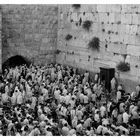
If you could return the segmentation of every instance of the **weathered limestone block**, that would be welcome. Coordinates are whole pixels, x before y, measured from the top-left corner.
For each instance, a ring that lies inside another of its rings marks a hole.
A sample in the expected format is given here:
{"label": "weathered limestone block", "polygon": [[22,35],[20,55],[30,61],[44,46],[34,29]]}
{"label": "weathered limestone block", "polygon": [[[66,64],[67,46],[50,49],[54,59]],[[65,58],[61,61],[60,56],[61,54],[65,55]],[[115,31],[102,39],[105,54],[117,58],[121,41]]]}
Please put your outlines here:
{"label": "weathered limestone block", "polygon": [[131,55],[127,55],[125,61],[126,63],[130,63],[131,61]]}
{"label": "weathered limestone block", "polygon": [[61,12],[65,12],[63,13],[70,11],[68,10],[73,11],[72,5],[68,4],[63,4],[65,5],[59,5],[59,11]]}
{"label": "weathered limestone block", "polygon": [[80,39],[78,39],[73,41],[72,40],[71,45],[83,48],[85,48],[87,44],[86,43],[86,42]]}
{"label": "weathered limestone block", "polygon": [[81,4],[81,6],[79,10],[81,11],[79,12],[84,12],[91,13],[93,10],[95,13],[96,9],[96,5],[92,4]]}
{"label": "weathered limestone block", "polygon": [[115,62],[119,63],[120,61],[124,62],[124,60],[125,60],[123,55],[118,54],[114,54],[114,55],[111,60],[114,62]]}
{"label": "weathered limestone block", "polygon": [[117,23],[118,24],[121,20],[121,13],[114,13],[115,19],[115,23]]}
{"label": "weathered limestone block", "polygon": [[128,44],[135,45],[136,39],[136,35],[129,35],[128,38]]}
{"label": "weathered limestone block", "polygon": [[97,4],[97,11],[100,12],[106,12],[107,10],[107,5],[101,4]]}
{"label": "weathered limestone block", "polygon": [[130,74],[134,76],[139,76],[139,69],[134,66],[130,64]]}
{"label": "weathered limestone block", "polygon": [[129,36],[131,35],[125,34],[122,36],[123,40],[124,45],[125,44],[129,44]]}
{"label": "weathered limestone block", "polygon": [[136,45],[140,46],[140,35],[139,35],[135,37],[135,45]]}
{"label": "weathered limestone block", "polygon": [[102,22],[107,23],[109,22],[109,18],[107,14],[108,13],[99,13],[99,22],[102,23]]}
{"label": "weathered limestone block", "polygon": [[132,24],[132,15],[130,14],[121,14],[121,23],[124,24]]}
{"label": "weathered limestone block", "polygon": [[97,4],[93,4],[91,5],[92,9],[91,8],[92,12],[96,12],[97,10]]}
{"label": "weathered limestone block", "polygon": [[111,7],[111,12],[120,13],[121,11],[121,9],[122,5],[117,4],[113,4]]}
{"label": "weathered limestone block", "polygon": [[125,32],[125,34],[130,34],[130,31],[131,25],[126,25]]}
{"label": "weathered limestone block", "polygon": [[120,41],[120,37],[118,35],[114,34],[113,34],[111,35],[110,36],[110,41],[115,43],[119,43]]}
{"label": "weathered limestone block", "polygon": [[101,67],[106,67],[115,68],[116,67],[116,63],[112,61],[100,60],[96,60],[94,66],[97,66],[98,68]]}
{"label": "weathered limestone block", "polygon": [[91,30],[95,33],[99,32],[98,31],[98,29],[99,23],[93,23],[91,27]]}
{"label": "weathered limestone block", "polygon": [[[131,72],[120,72],[120,79],[126,79],[134,81],[137,81],[138,79],[138,77],[131,74],[129,73]],[[134,90],[133,89],[133,91],[134,91]]]}
{"label": "weathered limestone block", "polygon": [[137,31],[137,27],[139,26],[135,25],[131,25],[129,29],[130,29],[130,34],[132,35],[136,35]]}
{"label": "weathered limestone block", "polygon": [[109,23],[115,23],[115,13],[109,13]]}
{"label": "weathered limestone block", "polygon": [[107,48],[107,51],[114,53],[122,54],[126,54],[127,52],[127,46],[123,44],[118,44],[110,43]]}
{"label": "weathered limestone block", "polygon": [[131,4],[131,12],[133,13],[137,13],[138,11],[138,5],[136,4]]}
{"label": "weathered limestone block", "polygon": [[93,21],[95,19],[95,15],[94,17],[92,13],[85,13],[85,20],[88,20]]}
{"label": "weathered limestone block", "polygon": [[121,34],[125,34],[126,30],[126,25],[122,24],[121,24],[117,26],[118,30],[118,33]]}
{"label": "weathered limestone block", "polygon": [[119,33],[118,31],[119,27],[117,24],[110,24],[111,30],[113,33],[114,33],[118,32]]}
{"label": "weathered limestone block", "polygon": [[124,4],[122,6],[122,11],[120,12],[125,13],[131,13],[132,12],[131,9],[131,5],[129,4],[130,5]]}
{"label": "weathered limestone block", "polygon": [[134,56],[130,55],[130,62],[131,66],[138,68],[140,67],[140,62],[139,64],[140,58],[139,56]]}
{"label": "weathered limestone block", "polygon": [[111,38],[109,34],[105,33],[103,33],[102,36],[101,41],[106,42],[110,42]]}
{"label": "weathered limestone block", "polygon": [[72,13],[71,15],[71,19],[73,19],[73,21],[78,21],[78,17],[77,13]]}
{"label": "weathered limestone block", "polygon": [[132,14],[132,24],[138,25],[139,23],[139,14]]}
{"label": "weathered limestone block", "polygon": [[132,45],[128,45],[127,48],[127,54],[135,56],[140,56],[140,47],[138,46]]}

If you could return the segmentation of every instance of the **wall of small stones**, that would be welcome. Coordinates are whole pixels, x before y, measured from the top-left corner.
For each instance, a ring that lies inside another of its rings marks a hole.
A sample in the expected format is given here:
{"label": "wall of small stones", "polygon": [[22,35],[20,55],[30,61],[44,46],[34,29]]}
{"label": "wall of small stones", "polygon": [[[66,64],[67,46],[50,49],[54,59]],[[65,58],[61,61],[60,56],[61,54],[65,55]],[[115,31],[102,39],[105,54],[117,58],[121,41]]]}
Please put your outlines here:
{"label": "wall of small stones", "polygon": [[[140,5],[80,5],[80,8],[76,8],[71,5],[59,5],[58,37],[57,48],[60,52],[56,59],[59,63],[63,63],[67,64],[94,72],[99,72],[99,67],[111,67],[116,69],[116,75],[121,81],[127,80],[127,86],[132,88],[134,84],[140,82]],[[98,37],[100,40],[100,49],[99,51],[88,49],[88,42],[94,37]],[[130,72],[119,72],[116,68],[116,65],[121,61],[130,63]],[[92,21],[92,25],[89,31],[86,31],[82,26],[83,22],[87,20]],[[65,37],[69,34],[73,36],[70,40],[66,40]]]}
{"label": "wall of small stones", "polygon": [[57,42],[57,17],[58,9],[57,5],[1,5],[2,9],[2,35],[3,33],[2,42],[2,47],[3,45],[2,54],[2,61],[4,62],[9,58],[16,55],[20,55],[25,57],[31,61],[37,64],[44,64],[52,62],[56,61],[55,60],[55,53]]}

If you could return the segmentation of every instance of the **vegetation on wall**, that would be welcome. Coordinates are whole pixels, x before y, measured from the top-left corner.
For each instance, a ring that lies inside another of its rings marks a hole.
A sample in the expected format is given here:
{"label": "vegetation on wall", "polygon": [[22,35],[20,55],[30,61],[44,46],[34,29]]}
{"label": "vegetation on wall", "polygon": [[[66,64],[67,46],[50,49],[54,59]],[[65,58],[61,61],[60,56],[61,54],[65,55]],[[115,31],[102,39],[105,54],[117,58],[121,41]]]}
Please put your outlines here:
{"label": "vegetation on wall", "polygon": [[91,41],[90,39],[90,42],[88,44],[89,48],[93,49],[94,50],[99,50],[100,46],[100,41],[98,37],[93,37]]}
{"label": "vegetation on wall", "polygon": [[72,39],[72,35],[68,34],[67,34],[65,38],[67,41],[71,39]]}
{"label": "vegetation on wall", "polygon": [[120,62],[117,66],[117,68],[119,71],[126,72],[130,70],[130,64],[125,62]]}
{"label": "vegetation on wall", "polygon": [[79,4],[73,4],[72,7],[76,9],[78,9],[82,6]]}
{"label": "vegetation on wall", "polygon": [[55,53],[58,54],[61,52],[61,51],[57,49]]}
{"label": "vegetation on wall", "polygon": [[89,31],[90,28],[92,24],[92,21],[88,20],[84,21],[84,22],[82,26],[85,30]]}

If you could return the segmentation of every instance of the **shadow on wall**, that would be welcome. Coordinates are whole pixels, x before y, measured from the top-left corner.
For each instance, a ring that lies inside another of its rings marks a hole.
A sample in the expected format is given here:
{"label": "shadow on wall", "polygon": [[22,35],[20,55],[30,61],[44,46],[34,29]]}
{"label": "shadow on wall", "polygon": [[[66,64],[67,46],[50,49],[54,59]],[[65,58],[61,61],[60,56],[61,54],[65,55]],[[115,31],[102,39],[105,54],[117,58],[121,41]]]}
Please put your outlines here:
{"label": "shadow on wall", "polygon": [[22,56],[18,55],[15,56],[11,57],[5,61],[2,65],[2,68],[3,70],[8,67],[13,67],[25,64],[28,66],[32,63],[26,58]]}

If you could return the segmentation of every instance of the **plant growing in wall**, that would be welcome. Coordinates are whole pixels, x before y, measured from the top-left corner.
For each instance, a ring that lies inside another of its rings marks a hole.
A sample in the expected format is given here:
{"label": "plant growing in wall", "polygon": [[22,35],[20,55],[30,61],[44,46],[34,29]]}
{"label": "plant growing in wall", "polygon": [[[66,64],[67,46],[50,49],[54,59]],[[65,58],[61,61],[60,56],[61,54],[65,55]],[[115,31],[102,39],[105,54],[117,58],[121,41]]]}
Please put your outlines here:
{"label": "plant growing in wall", "polygon": [[56,54],[59,54],[61,51],[57,49],[56,52]]}
{"label": "plant growing in wall", "polygon": [[92,21],[88,20],[84,21],[84,22],[82,26],[85,30],[89,31],[90,28],[92,24]]}
{"label": "plant growing in wall", "polygon": [[72,39],[72,35],[68,34],[67,34],[65,38],[68,42],[70,39]]}
{"label": "plant growing in wall", "polygon": [[126,72],[130,70],[130,64],[125,62],[120,62],[117,66],[117,68],[119,71]]}
{"label": "plant growing in wall", "polygon": [[89,48],[93,49],[94,50],[99,50],[100,46],[100,41],[98,37],[93,37],[95,38],[91,38],[93,39],[89,41],[91,42],[88,43]]}
{"label": "plant growing in wall", "polygon": [[79,4],[73,4],[72,7],[76,9],[78,9],[82,6]]}

